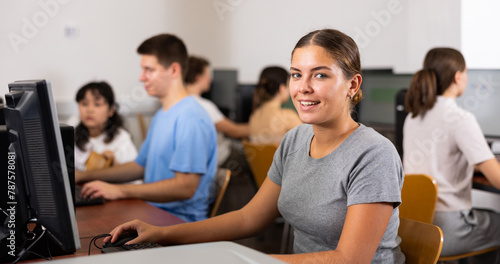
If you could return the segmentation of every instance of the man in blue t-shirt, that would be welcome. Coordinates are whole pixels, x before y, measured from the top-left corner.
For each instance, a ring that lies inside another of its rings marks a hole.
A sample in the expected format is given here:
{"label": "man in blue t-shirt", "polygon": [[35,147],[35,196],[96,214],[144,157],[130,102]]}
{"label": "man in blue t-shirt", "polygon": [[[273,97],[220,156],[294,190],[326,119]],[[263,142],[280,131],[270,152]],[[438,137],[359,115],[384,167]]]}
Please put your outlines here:
{"label": "man in blue t-shirt", "polygon": [[[217,140],[215,127],[205,110],[189,95],[184,86],[183,80],[187,67],[187,51],[183,41],[173,35],[161,34],[148,39],[139,46],[137,51],[141,56],[142,71],[140,78],[148,94],[158,98],[163,106],[154,116],[146,138],[135,161],[105,169],[88,172],[76,172],[76,183],[88,182],[82,187],[82,196],[91,198],[102,197],[108,200],[131,198],[143,199],[187,221],[197,221],[207,218],[210,204],[212,202],[215,190],[215,174],[217,167]],[[144,184],[112,184],[108,182],[125,182],[144,178]]]}

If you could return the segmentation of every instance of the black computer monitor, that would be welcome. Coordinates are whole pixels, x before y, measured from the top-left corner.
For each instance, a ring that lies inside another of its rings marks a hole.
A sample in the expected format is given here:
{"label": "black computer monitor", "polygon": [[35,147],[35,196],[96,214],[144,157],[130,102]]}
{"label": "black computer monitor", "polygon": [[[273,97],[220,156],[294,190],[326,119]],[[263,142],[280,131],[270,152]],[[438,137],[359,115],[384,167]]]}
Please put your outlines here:
{"label": "black computer monitor", "polygon": [[3,103],[1,104],[0,105],[0,125],[5,125],[5,121],[3,111],[4,107]]}
{"label": "black computer monitor", "polygon": [[253,105],[253,95],[256,85],[254,84],[238,84],[237,89],[236,97],[235,112],[235,117],[234,121],[238,123],[247,123],[251,114]]}
{"label": "black computer monitor", "polygon": [[[75,252],[80,246],[70,182],[55,105],[50,82],[43,80],[32,80],[28,81],[20,81],[9,84],[9,93],[4,96],[6,100],[4,112],[9,144],[7,177],[9,182],[7,188],[9,193],[7,200],[8,213],[12,212],[16,223],[8,227],[15,241],[7,243],[15,245],[8,250],[9,255],[16,254],[15,258],[26,258],[29,254],[23,255],[36,245],[40,241],[53,244],[51,255],[56,255]],[[34,223],[35,228],[28,228],[28,223]]]}
{"label": "black computer monitor", "polygon": [[216,105],[223,114],[230,119],[234,119],[235,97],[235,93],[237,88],[238,82],[237,77],[238,71],[229,69],[213,69],[213,78],[210,90],[207,92],[202,94],[202,97],[209,99],[216,104]]}

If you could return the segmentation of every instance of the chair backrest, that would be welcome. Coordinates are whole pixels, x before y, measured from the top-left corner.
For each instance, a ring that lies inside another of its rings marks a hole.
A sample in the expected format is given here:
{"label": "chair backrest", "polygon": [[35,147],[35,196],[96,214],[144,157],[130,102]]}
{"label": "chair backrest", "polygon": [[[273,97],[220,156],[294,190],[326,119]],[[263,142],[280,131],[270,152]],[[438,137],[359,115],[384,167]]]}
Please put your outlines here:
{"label": "chair backrest", "polygon": [[[479,255],[493,251],[497,251],[500,250],[500,246],[495,246],[493,247],[481,250],[469,252],[457,255],[446,256],[442,256],[437,260],[440,262],[454,261],[462,259],[467,258],[474,256]],[[461,263],[460,260],[459,263]]]}
{"label": "chair backrest", "polygon": [[401,193],[402,199],[402,203],[399,209],[399,215],[402,217],[426,223],[432,223],[435,208],[437,200],[438,190],[436,181],[428,175],[422,174],[407,174],[405,177],[403,187]]}
{"label": "chair backrest", "polygon": [[216,172],[216,198],[212,206],[210,217],[211,217],[215,216],[217,212],[223,197],[225,193],[230,180],[231,175],[231,171],[229,169],[223,168],[218,168]]}
{"label": "chair backrest", "polygon": [[400,224],[398,232],[399,237],[402,239],[400,246],[401,250],[405,256],[407,264],[432,264],[437,262],[441,252],[443,243],[443,234],[440,228],[434,225],[400,217]]}
{"label": "chair backrest", "polygon": [[147,133],[148,129],[147,125],[146,124],[145,118],[143,114],[138,113],[136,116],[138,121],[141,134],[141,138],[143,142],[146,138]]}
{"label": "chair backrest", "polygon": [[267,177],[268,171],[272,163],[274,154],[278,147],[278,146],[273,144],[265,145],[257,144],[253,144],[245,140],[242,141],[246,158],[258,189]]}

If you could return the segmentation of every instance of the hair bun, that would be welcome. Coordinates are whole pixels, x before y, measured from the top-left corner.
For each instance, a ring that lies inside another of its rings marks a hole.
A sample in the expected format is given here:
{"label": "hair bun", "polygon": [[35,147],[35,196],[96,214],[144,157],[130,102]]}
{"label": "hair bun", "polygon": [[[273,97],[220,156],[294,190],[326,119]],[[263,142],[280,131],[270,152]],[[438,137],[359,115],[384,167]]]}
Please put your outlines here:
{"label": "hair bun", "polygon": [[352,105],[355,105],[361,101],[362,97],[362,91],[360,88],[357,93],[353,96],[352,103]]}

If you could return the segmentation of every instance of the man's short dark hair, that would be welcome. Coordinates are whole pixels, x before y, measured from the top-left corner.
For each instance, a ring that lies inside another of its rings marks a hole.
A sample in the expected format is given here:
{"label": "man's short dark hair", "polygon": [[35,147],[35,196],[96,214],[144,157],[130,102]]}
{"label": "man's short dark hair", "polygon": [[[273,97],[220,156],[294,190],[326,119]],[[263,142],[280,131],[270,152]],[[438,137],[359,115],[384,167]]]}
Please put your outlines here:
{"label": "man's short dark hair", "polygon": [[187,70],[188,60],[188,56],[187,49],[182,40],[174,35],[168,34],[161,34],[152,37],[146,40],[137,48],[137,52],[142,55],[154,55],[162,66],[166,68],[170,67],[171,64],[175,62],[179,63],[181,67],[182,77],[184,80]]}

